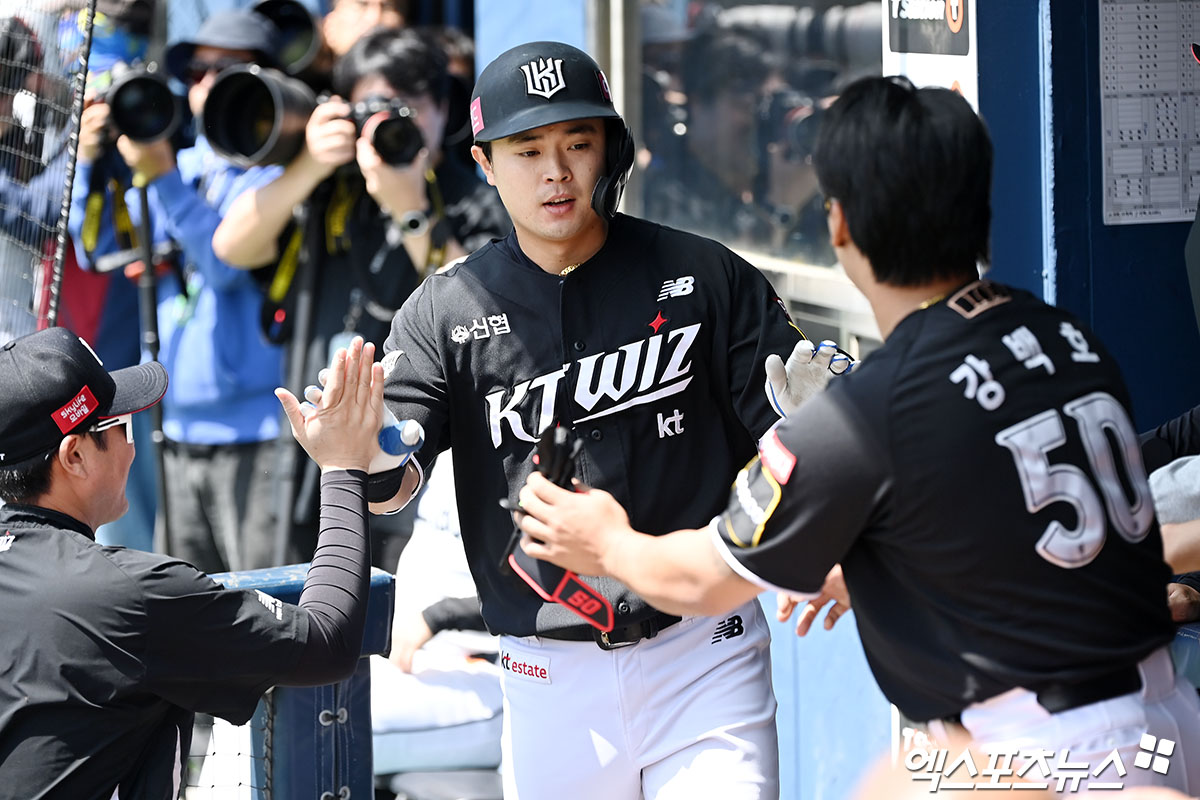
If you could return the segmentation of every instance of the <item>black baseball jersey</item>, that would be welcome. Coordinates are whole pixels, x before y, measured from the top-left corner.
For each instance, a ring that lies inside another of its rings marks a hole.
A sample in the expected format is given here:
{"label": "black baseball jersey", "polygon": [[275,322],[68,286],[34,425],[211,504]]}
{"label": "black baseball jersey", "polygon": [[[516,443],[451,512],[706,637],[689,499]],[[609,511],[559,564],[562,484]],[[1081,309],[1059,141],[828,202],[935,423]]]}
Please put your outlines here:
{"label": "black baseball jersey", "polygon": [[96,544],[88,527],[66,515],[32,506],[7,505],[0,510],[0,640],[5,644],[0,659],[0,799],[110,800],[119,784],[120,796],[145,800],[173,800],[179,778],[180,752],[188,753],[194,711],[206,711],[239,724],[249,719],[262,692],[294,667],[307,641],[309,626],[297,608],[256,592],[228,591],[188,564],[161,555]]}
{"label": "black baseball jersey", "polygon": [[1164,591],[1169,576],[1124,384],[1115,362],[1084,324],[1023,292],[979,280],[902,320],[879,350],[763,438],[759,457],[737,476],[727,510],[715,523],[734,570],[761,584],[805,592],[817,592],[829,567],[842,563],[867,658],[884,694],[912,719],[941,718],[1016,686],[1036,691],[1047,683],[1083,680],[1136,662],[1173,637]]}
{"label": "black baseball jersey", "polygon": [[[654,534],[707,524],[721,509],[732,476],[754,455],[756,439],[777,419],[763,394],[765,357],[773,352],[786,357],[801,337],[769,284],[757,270],[716,242],[618,214],[599,253],[565,277],[546,273],[521,253],[514,234],[489,244],[454,268],[426,280],[396,316],[385,348],[386,400],[399,419],[414,418],[425,426],[426,440],[418,459],[426,466],[438,452],[453,444],[456,487],[465,548],[490,632],[522,636],[580,627],[580,618],[558,605],[544,603],[530,588],[498,568],[514,524],[497,501],[515,497],[528,476],[536,436],[556,417],[573,426],[585,443],[577,464],[577,476],[589,485],[610,491],[627,510],[635,527]],[[611,601],[618,626],[653,614],[641,599],[612,579],[590,580]]]}

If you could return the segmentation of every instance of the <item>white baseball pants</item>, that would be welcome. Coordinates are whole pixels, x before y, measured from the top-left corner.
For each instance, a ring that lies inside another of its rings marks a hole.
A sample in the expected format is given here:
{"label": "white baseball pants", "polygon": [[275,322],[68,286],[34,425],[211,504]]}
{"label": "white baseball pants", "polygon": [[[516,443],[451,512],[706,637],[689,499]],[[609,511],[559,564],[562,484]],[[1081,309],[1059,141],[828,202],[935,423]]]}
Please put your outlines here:
{"label": "white baseball pants", "polygon": [[[1161,648],[1139,663],[1143,686],[1139,691],[1053,714],[1038,704],[1034,693],[1024,689],[1015,689],[963,710],[962,724],[982,749],[1001,749],[1008,752],[1037,749],[1061,752],[1069,749],[1071,763],[1087,762],[1094,771],[1116,750],[1127,773],[1119,776],[1116,764],[1111,764],[1098,776],[1089,775],[1089,780],[1118,782],[1126,786],[1166,786],[1194,796],[1200,793],[1200,702],[1195,688],[1175,673],[1168,647]],[[1166,768],[1166,774],[1134,764],[1140,752],[1151,752],[1142,759]],[[1142,738],[1148,733],[1154,742]]]}
{"label": "white baseball pants", "polygon": [[754,600],[724,617],[688,617],[647,640],[606,652],[593,643],[564,641],[538,637],[501,637],[502,680],[505,696],[502,770],[506,800],[689,800],[708,796],[725,800],[775,800],[778,796],[778,747],[769,653],[769,633],[760,604]]}

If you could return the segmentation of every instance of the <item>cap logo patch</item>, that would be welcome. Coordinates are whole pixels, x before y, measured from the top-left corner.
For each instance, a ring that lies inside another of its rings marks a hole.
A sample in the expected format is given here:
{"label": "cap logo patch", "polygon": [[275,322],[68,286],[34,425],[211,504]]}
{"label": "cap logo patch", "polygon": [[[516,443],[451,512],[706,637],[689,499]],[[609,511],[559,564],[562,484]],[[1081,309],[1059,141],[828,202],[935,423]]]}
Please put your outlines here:
{"label": "cap logo patch", "polygon": [[473,135],[477,135],[485,126],[482,114],[481,105],[481,98],[477,97],[470,103],[470,121]]}
{"label": "cap logo patch", "polygon": [[549,99],[556,93],[566,87],[561,68],[564,59],[537,59],[520,67],[526,78],[527,94],[540,96]]}
{"label": "cap logo patch", "polygon": [[98,408],[98,403],[90,389],[85,385],[68,403],[53,413],[52,418],[62,433],[67,434],[82,420]]}
{"label": "cap logo patch", "polygon": [[608,82],[602,70],[597,72],[597,76],[601,91],[604,97],[608,102],[612,103],[612,96]]}

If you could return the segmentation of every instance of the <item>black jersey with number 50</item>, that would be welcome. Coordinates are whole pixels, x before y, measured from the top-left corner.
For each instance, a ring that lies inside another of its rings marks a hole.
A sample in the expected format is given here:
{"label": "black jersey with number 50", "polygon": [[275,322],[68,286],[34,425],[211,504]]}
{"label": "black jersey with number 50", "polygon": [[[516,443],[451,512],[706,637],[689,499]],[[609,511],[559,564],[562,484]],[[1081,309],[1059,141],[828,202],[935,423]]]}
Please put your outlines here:
{"label": "black jersey with number 50", "polygon": [[716,525],[739,571],[763,584],[812,593],[833,563],[842,562],[867,658],[885,695],[913,719],[942,718],[1009,689],[1086,679],[1138,661],[1173,636],[1164,591],[1169,577],[1125,387],[1115,362],[1084,324],[1024,292],[979,280],[901,321],[882,348],[764,438],[759,457],[737,477],[730,504]]}

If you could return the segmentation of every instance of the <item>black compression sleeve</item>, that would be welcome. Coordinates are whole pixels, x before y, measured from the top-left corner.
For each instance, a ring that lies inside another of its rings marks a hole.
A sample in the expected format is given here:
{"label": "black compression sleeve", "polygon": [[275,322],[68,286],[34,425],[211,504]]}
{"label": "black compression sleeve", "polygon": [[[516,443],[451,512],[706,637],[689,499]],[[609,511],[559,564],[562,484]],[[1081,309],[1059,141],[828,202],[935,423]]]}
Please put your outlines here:
{"label": "black compression sleeve", "polygon": [[443,630],[471,630],[482,631],[486,630],[478,598],[473,596],[462,598],[445,598],[431,605],[422,611],[422,616],[431,632],[435,634]]}
{"label": "black compression sleeve", "polygon": [[321,474],[321,515],[319,539],[298,605],[307,615],[309,626],[308,640],[294,669],[280,681],[280,685],[322,685],[346,679],[351,675],[360,656],[366,615],[369,585],[370,551],[365,471],[338,471]]}

